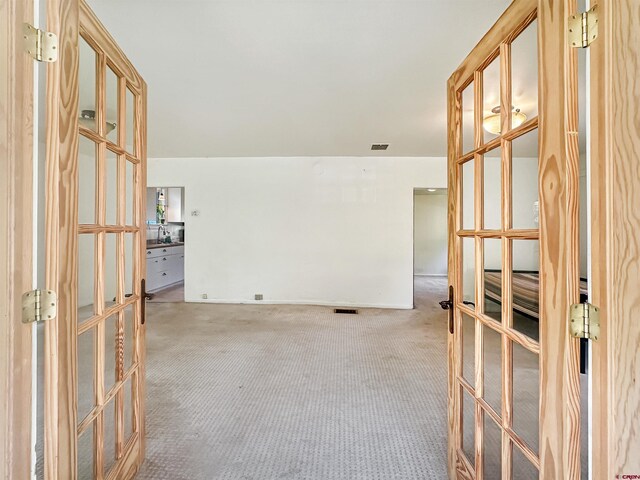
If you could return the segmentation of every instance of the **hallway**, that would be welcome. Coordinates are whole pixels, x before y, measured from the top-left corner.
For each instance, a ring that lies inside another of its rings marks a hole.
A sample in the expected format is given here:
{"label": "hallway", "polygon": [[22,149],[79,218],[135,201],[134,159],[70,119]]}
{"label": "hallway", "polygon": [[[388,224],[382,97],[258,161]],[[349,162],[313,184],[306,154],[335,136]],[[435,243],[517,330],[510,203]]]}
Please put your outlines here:
{"label": "hallway", "polygon": [[415,277],[415,310],[360,309],[358,315],[334,314],[330,307],[265,305],[149,304],[147,312],[147,458],[137,478],[158,480],[233,479],[437,479],[446,477],[446,404],[447,394],[446,315],[437,302],[447,296],[445,278]]}

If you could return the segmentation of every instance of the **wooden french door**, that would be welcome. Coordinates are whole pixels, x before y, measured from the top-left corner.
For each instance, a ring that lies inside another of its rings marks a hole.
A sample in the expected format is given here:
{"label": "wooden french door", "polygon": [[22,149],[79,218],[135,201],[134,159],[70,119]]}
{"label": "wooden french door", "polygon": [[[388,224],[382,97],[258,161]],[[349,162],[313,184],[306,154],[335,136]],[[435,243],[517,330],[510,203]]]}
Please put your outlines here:
{"label": "wooden french door", "polygon": [[569,335],[569,305],[579,301],[578,245],[578,178],[576,57],[566,38],[566,20],[573,12],[573,1],[515,0],[449,79],[449,277],[453,292],[449,341],[449,478],[504,479],[576,479],[580,477],[580,397],[578,341]]}
{"label": "wooden french door", "polygon": [[126,479],[134,476],[144,457],[144,279],[146,150],[146,84],[84,0],[49,0],[49,29],[59,32],[59,61],[49,67],[47,82],[48,117],[47,170],[47,280],[50,288],[58,292],[58,318],[46,325],[44,478],[49,479]]}

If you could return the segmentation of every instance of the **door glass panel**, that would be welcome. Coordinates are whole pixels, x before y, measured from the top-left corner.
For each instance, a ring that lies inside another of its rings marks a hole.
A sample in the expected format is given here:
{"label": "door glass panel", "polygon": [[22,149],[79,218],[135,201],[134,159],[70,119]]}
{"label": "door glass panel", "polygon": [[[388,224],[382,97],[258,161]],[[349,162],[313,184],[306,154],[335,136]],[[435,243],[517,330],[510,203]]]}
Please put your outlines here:
{"label": "door glass panel", "polygon": [[463,312],[462,317],[462,375],[467,382],[473,387],[475,388],[475,366],[476,362],[475,358],[476,344],[476,320]]}
{"label": "door glass panel", "polygon": [[483,190],[484,204],[483,208],[484,220],[484,228],[492,230],[500,230],[502,226],[501,177],[502,168],[501,153],[501,149],[498,148],[484,154]]}
{"label": "door glass panel", "polygon": [[498,415],[501,415],[502,389],[501,368],[501,339],[502,337],[500,333],[485,325],[483,328],[483,350],[484,374],[483,383],[484,387],[483,396],[484,400],[493,408]]}
{"label": "door glass panel", "polygon": [[462,421],[462,430],[463,434],[462,441],[462,449],[471,465],[475,468],[475,399],[462,387],[462,412],[463,416]]}
{"label": "door glass panel", "polygon": [[518,331],[527,335],[537,341],[539,336],[539,240],[512,240],[512,260],[513,264],[512,275],[512,300],[513,328]]}
{"label": "door glass panel", "polygon": [[135,183],[134,175],[135,165],[129,161],[126,161],[125,178],[125,186],[126,204],[125,208],[126,214],[126,225],[134,225],[134,189]]}
{"label": "door glass panel", "polygon": [[78,146],[78,223],[83,224],[93,224],[97,223],[96,216],[96,202],[97,192],[96,181],[97,177],[96,173],[97,157],[97,145],[91,140],[81,135],[80,134]]}
{"label": "door glass panel", "polygon": [[78,438],[77,452],[78,458],[78,480],[90,480],[95,478],[94,471],[95,466],[94,463],[95,460],[94,455],[94,441],[93,443],[95,424],[95,420],[89,427],[82,432]]}
{"label": "door glass panel", "polygon": [[136,377],[131,377],[126,379],[123,385],[123,409],[124,431],[124,446],[126,446],[129,440],[133,434],[135,430],[133,426],[133,419],[132,396],[132,386],[131,379]]}
{"label": "door glass panel", "polygon": [[113,152],[107,149],[106,152],[105,162],[106,178],[105,194],[106,200],[106,225],[115,225],[118,223],[117,218],[117,209],[118,187],[117,181],[118,177],[118,156]]}
{"label": "door glass panel", "polygon": [[125,372],[130,368],[133,362],[135,345],[134,341],[135,339],[135,327],[134,306],[132,305],[127,307],[124,311],[124,367]]}
{"label": "door glass panel", "polygon": [[501,429],[486,412],[484,418],[483,424],[484,428],[483,443],[483,454],[484,478],[488,480],[496,480],[501,478],[501,444],[502,440]]}
{"label": "door glass panel", "polygon": [[501,323],[502,313],[501,314],[502,305],[502,239],[497,239],[488,238],[483,240],[484,250],[484,314]]}
{"label": "door glass panel", "polygon": [[539,224],[538,169],[538,130],[536,129],[517,138],[512,141],[512,224],[514,229],[537,229]]}
{"label": "door glass panel", "polygon": [[135,98],[132,92],[127,88],[126,91],[126,151],[132,154],[136,154],[138,152],[134,152],[135,139],[134,135],[135,129],[135,104],[134,102]]}
{"label": "door glass panel", "polygon": [[95,311],[95,247],[96,237],[92,234],[80,234],[78,238],[78,261],[77,265],[78,285],[77,295],[78,309],[77,315],[78,323],[90,318],[94,315]]}
{"label": "door glass panel", "polygon": [[475,188],[474,171],[474,161],[473,159],[461,165],[462,173],[461,179],[462,185],[462,203],[461,207],[462,211],[462,228],[466,230],[475,230],[474,220],[475,216],[474,211],[474,192]]}
{"label": "door glass panel", "polygon": [[[463,302],[470,302],[471,304],[475,304],[475,239],[473,238],[464,237],[462,240],[462,267],[463,297]],[[474,305],[470,305],[472,309]]]}
{"label": "door glass panel", "polygon": [[527,119],[534,118],[538,113],[538,78],[537,21],[535,20],[512,42],[511,51],[512,101],[513,106],[521,111],[525,115]]}
{"label": "door glass panel", "polygon": [[462,139],[463,153],[466,153],[474,149],[474,100],[475,96],[474,89],[474,82],[471,82],[471,84],[465,88],[462,94]]}
{"label": "door glass panel", "polygon": [[518,436],[523,439],[534,452],[538,453],[540,383],[539,360],[538,355],[529,351],[515,342],[512,342],[513,360],[513,429]]}
{"label": "door glass panel", "polygon": [[105,134],[108,140],[117,145],[118,143],[118,132],[117,123],[119,118],[118,103],[118,77],[107,64],[106,73],[106,113]]}
{"label": "door glass panel", "polygon": [[77,400],[77,417],[79,423],[91,412],[95,405],[94,384],[94,341],[95,329],[92,328],[78,336],[77,345],[77,367],[78,377]]}
{"label": "door glass panel", "polygon": [[134,258],[134,244],[135,234],[128,232],[124,234],[124,263],[125,267],[124,274],[124,288],[125,296],[130,295],[134,292],[133,273],[135,256]]}
{"label": "door glass panel", "polygon": [[116,304],[117,298],[117,264],[118,260],[117,251],[117,240],[118,234],[114,233],[105,233],[105,283],[104,287],[105,291],[105,307],[108,308]]}
{"label": "door glass panel", "polygon": [[81,37],[79,39],[79,65],[78,69],[79,95],[78,99],[79,111],[79,125],[97,132],[96,119],[96,68],[97,64],[96,59],[96,54],[92,47]]}
{"label": "door glass panel", "polygon": [[104,364],[105,368],[104,375],[104,391],[107,392],[115,385],[116,379],[116,360],[118,355],[116,350],[118,334],[118,324],[117,320],[118,314],[115,314],[108,317],[105,321],[105,340],[104,353],[105,357]]}
{"label": "door glass panel", "polygon": [[513,479],[516,480],[539,480],[539,473],[537,469],[528,459],[520,449],[516,445],[512,444],[513,452],[512,457]]}
{"label": "door glass panel", "polygon": [[483,72],[483,133],[485,143],[497,137],[500,133],[500,56],[497,56]]}
{"label": "door glass panel", "polygon": [[462,330],[463,350],[462,354],[463,364],[462,371],[463,377],[468,381],[471,386],[475,388],[475,319],[462,312]]}
{"label": "door glass panel", "polygon": [[104,407],[103,412],[104,449],[104,472],[105,478],[114,465],[116,460],[116,403],[115,399],[111,399]]}

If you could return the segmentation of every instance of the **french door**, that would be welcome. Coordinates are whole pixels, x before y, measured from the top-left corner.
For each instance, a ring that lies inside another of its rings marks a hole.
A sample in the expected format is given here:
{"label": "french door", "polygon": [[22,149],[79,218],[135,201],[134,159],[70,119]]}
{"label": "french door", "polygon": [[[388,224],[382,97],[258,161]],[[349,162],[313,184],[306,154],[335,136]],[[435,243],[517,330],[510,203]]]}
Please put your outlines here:
{"label": "french door", "polygon": [[132,479],[144,458],[144,279],[146,148],[146,84],[84,0],[48,0],[48,28],[59,35],[59,60],[49,66],[47,73],[46,273],[48,288],[58,293],[58,317],[45,324],[44,393],[44,448],[40,461],[41,474],[47,479]]}
{"label": "french door", "polygon": [[573,1],[515,0],[454,73],[448,83],[449,121],[449,278],[453,293],[449,341],[449,478],[504,479],[580,479],[580,414],[579,341],[569,336],[569,305],[579,302],[578,241],[578,177],[576,57],[566,38],[566,20],[573,12]]}

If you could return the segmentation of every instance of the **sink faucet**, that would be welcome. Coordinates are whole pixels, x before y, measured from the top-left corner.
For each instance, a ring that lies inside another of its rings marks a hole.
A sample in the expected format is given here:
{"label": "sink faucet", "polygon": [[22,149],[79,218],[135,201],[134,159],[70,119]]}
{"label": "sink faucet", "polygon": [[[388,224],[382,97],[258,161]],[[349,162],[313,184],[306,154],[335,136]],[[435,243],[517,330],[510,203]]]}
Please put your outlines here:
{"label": "sink faucet", "polygon": [[162,230],[162,234],[165,235],[166,235],[166,231],[164,227],[165,226],[160,225],[158,228],[157,239],[156,243],[158,244],[162,243],[160,239],[160,233]]}

